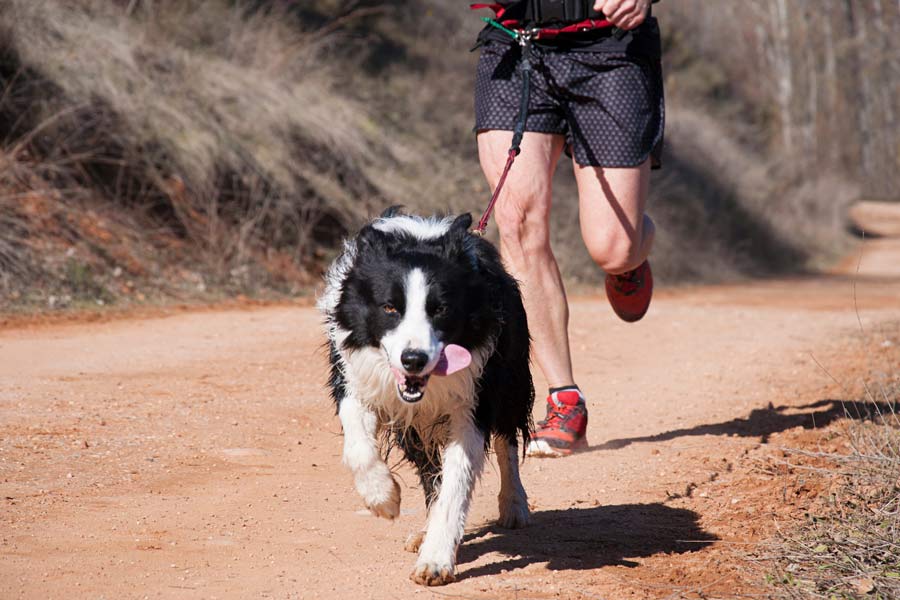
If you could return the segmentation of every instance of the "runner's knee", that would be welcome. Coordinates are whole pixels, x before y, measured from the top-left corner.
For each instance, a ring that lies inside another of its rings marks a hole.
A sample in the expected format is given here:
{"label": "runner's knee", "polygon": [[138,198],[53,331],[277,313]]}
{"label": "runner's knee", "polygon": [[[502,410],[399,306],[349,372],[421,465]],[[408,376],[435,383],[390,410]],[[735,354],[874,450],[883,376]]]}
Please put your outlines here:
{"label": "runner's knee", "polygon": [[496,206],[494,215],[499,231],[501,243],[505,250],[519,254],[527,255],[549,249],[549,213],[540,207],[545,204],[536,195],[517,195],[514,200],[512,195],[501,200]]}
{"label": "runner's knee", "polygon": [[590,243],[587,245],[590,256],[595,263],[606,272],[617,273],[629,270],[634,262],[638,254],[639,245],[633,243],[626,238],[626,240],[601,244],[595,243]]}
{"label": "runner's knee", "polygon": [[636,234],[630,234],[621,230],[605,236],[601,239],[595,238],[591,240],[584,240],[592,260],[601,268],[608,273],[620,273],[634,269],[645,259],[648,249],[645,242],[646,237]]}

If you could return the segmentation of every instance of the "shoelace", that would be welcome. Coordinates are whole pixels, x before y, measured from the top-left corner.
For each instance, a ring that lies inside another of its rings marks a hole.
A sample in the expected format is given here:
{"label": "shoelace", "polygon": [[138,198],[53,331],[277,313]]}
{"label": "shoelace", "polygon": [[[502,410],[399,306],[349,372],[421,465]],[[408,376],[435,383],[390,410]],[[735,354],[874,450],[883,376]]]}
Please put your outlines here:
{"label": "shoelace", "polygon": [[548,409],[548,413],[545,419],[538,422],[538,426],[545,427],[552,425],[558,421],[565,421],[569,415],[564,412],[564,409],[575,409],[577,406],[566,406],[562,407],[558,407],[554,409]]}
{"label": "shoelace", "polygon": [[618,292],[624,295],[628,295],[636,291],[641,286],[641,280],[638,274],[638,269],[634,269],[634,270],[613,276],[616,288]]}

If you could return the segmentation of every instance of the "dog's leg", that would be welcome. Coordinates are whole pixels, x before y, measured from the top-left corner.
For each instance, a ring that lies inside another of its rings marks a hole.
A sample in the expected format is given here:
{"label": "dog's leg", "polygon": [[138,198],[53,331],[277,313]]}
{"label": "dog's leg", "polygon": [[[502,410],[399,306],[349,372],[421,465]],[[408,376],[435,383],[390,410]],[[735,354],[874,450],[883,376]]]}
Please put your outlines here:
{"label": "dog's leg", "polygon": [[526,494],[519,475],[517,444],[509,441],[504,435],[497,435],[494,439],[494,445],[501,476],[501,488],[498,496],[499,508],[498,526],[514,529],[527,526],[530,521],[530,516]]}
{"label": "dog's leg", "polygon": [[[403,451],[406,459],[414,464],[418,472],[425,496],[426,512],[426,519],[437,496],[437,491],[440,487],[441,475],[441,458],[439,448],[435,446],[427,447],[418,432],[413,428],[397,431],[397,443]],[[404,549],[409,552],[418,553],[425,535],[425,530],[423,529],[409,535],[404,545]]]}
{"label": "dog's leg", "polygon": [[470,414],[451,416],[449,441],[444,451],[442,481],[436,500],[431,504],[426,532],[411,579],[417,583],[425,585],[442,585],[454,581],[456,551],[462,537],[474,485],[482,470],[485,451],[483,434],[474,423]]}
{"label": "dog's leg", "polygon": [[343,427],[344,439],[343,462],[354,472],[356,488],[373,514],[389,519],[395,519],[400,513],[400,487],[392,476],[386,463],[380,458],[376,441],[377,425],[377,417],[374,412],[362,405],[351,393],[340,401],[339,416]]}

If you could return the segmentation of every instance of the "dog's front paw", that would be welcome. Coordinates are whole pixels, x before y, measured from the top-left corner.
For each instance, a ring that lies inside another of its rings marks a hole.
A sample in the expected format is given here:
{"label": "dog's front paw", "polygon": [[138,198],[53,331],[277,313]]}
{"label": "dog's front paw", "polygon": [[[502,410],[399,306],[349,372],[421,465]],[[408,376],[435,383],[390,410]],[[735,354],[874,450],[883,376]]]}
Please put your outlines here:
{"label": "dog's front paw", "polygon": [[445,585],[455,581],[454,566],[448,563],[442,564],[435,562],[429,562],[418,562],[410,576],[411,580],[420,585],[433,586]]}
{"label": "dog's front paw", "polygon": [[373,500],[367,500],[367,506],[372,513],[376,516],[392,520],[398,517],[400,513],[401,490],[399,484],[392,478],[390,478],[391,486],[384,499],[385,494],[380,494]]}
{"label": "dog's front paw", "polygon": [[520,497],[513,497],[509,498],[499,497],[499,517],[497,523],[500,527],[508,529],[515,529],[527,527],[530,523],[530,513],[529,508],[525,499]]}
{"label": "dog's front paw", "polygon": [[366,505],[371,513],[378,517],[384,518],[390,520],[396,519],[400,513],[400,509],[399,486],[397,486],[396,497],[386,502],[375,504]]}
{"label": "dog's front paw", "polygon": [[419,531],[413,533],[408,536],[404,545],[404,550],[408,552],[414,553],[418,553],[424,538],[425,532],[423,531]]}
{"label": "dog's front paw", "polygon": [[379,462],[368,469],[357,473],[356,478],[356,486],[367,507],[374,515],[392,520],[399,516],[400,510],[401,491],[399,485],[391,474],[386,464]]}

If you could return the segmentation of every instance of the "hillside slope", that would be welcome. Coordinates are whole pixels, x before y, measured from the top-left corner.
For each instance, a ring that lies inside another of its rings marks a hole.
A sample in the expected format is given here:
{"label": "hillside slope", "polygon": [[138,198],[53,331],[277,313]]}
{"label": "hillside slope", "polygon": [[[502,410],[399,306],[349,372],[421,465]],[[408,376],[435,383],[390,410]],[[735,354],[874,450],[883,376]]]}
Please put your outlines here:
{"label": "hillside slope", "polygon": [[[471,128],[471,88],[476,55],[467,52],[481,23],[464,5],[448,0],[429,0],[424,11],[399,1],[346,3],[316,1],[297,9],[283,2],[136,2],[3,0],[0,4],[0,160],[3,166],[0,193],[0,310],[216,298],[226,295],[281,296],[308,292],[342,237],[385,206],[398,203],[420,212],[481,211],[488,191],[478,168]],[[719,112],[670,94],[666,166],[654,179],[650,210],[660,230],[654,266],[660,280],[667,283],[714,280],[801,269],[839,253],[843,209],[856,192],[836,178],[802,181],[786,174],[734,135]],[[580,243],[571,169],[560,167],[554,229],[557,253],[568,280],[593,285],[600,277]],[[672,38],[680,58],[669,78],[698,77],[688,49]],[[703,74],[698,85],[672,87],[701,93],[709,87]]]}

